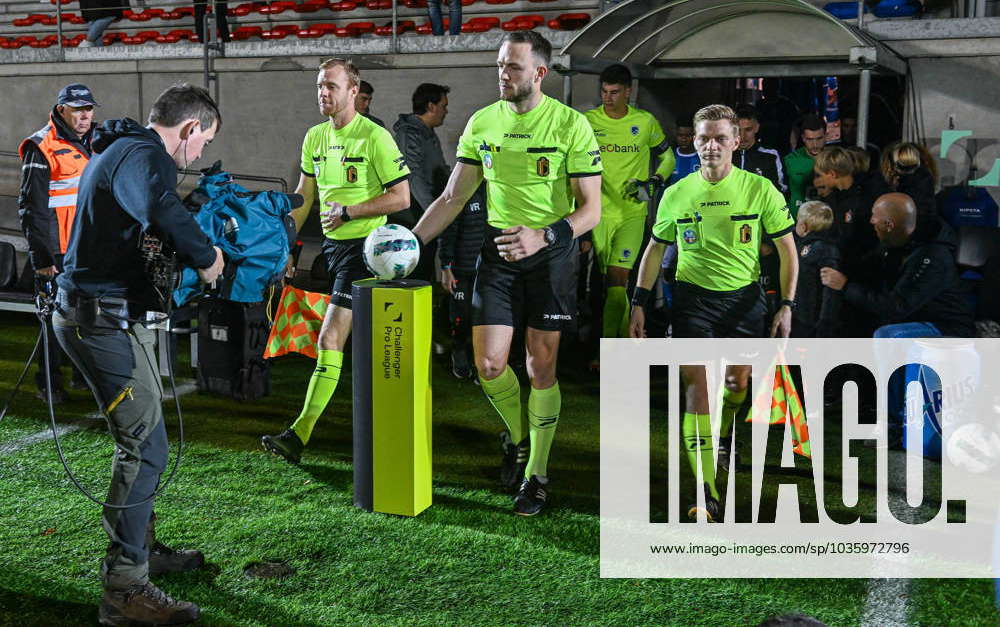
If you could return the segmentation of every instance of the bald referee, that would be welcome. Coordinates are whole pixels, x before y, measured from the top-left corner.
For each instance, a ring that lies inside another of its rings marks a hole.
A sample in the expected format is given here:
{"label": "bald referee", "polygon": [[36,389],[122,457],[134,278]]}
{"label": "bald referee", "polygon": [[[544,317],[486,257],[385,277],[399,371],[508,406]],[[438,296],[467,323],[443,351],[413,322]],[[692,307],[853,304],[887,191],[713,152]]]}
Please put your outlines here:
{"label": "bald referee", "polygon": [[[798,266],[793,236],[794,223],[783,196],[768,179],[732,166],[732,152],[740,142],[736,114],[726,105],[709,105],[695,113],[695,145],[702,167],[668,188],[659,205],[652,236],[642,258],[630,325],[631,337],[645,337],[644,309],[667,244],[678,243],[677,285],[674,296],[674,337],[689,338],[763,337],[767,328],[764,294],[759,283],[759,247],[762,233],[771,237],[779,254],[782,303],[770,324],[770,335],[789,336]],[[681,368],[686,404],[683,422],[684,445],[693,471],[700,463],[705,483],[705,514],[709,520],[721,521],[722,513],[715,484],[715,468],[705,373],[700,367]],[[749,367],[728,366],[725,377],[721,437],[727,440],[737,411],[746,396]],[[700,508],[692,505],[687,514],[694,519]]]}
{"label": "bald referee", "polygon": [[[457,216],[484,178],[487,182],[488,229],[473,290],[473,345],[481,386],[509,429],[509,440],[505,441],[501,481],[511,487],[521,483],[514,504],[517,515],[533,516],[545,509],[548,493],[548,458],[561,408],[561,396],[555,373],[561,328],[575,316],[577,250],[574,238],[592,229],[600,219],[602,158],[593,132],[583,115],[542,94],[541,85],[551,59],[551,44],[534,31],[517,31],[506,35],[497,59],[501,101],[473,113],[458,144],[457,162],[444,192],[427,210],[413,231],[424,243],[434,238]],[[520,382],[507,363],[515,326],[526,320],[527,368],[531,386],[526,417],[522,416]]]}

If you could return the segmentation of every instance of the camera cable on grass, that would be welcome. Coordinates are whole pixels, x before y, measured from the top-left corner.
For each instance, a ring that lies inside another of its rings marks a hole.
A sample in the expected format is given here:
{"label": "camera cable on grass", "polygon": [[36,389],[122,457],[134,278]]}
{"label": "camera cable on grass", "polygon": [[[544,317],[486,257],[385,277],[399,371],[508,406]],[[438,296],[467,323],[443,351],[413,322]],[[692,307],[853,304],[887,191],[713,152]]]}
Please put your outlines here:
{"label": "camera cable on grass", "polygon": [[[165,491],[173,481],[180,466],[184,447],[184,434],[183,417],[175,380],[170,342],[164,342],[168,369],[168,374],[178,420],[178,448],[173,467],[169,475],[159,488],[147,498],[139,502],[126,505],[118,505],[105,502],[95,497],[83,486],[70,469],[59,440],[52,396],[52,385],[49,358],[49,347],[50,341],[47,322],[55,306],[51,282],[46,281],[36,289],[36,314],[40,322],[40,332],[34,347],[4,407],[0,412],[0,422],[4,419],[26,375],[37,356],[40,346],[43,350],[42,359],[42,368],[44,372],[47,402],[51,430],[58,457],[69,479],[82,494],[95,503],[107,508],[125,510],[140,506],[150,502]],[[156,324],[166,324],[169,331],[170,301],[169,297],[163,300],[167,313],[152,320],[139,320],[113,314],[103,309],[98,301],[99,313],[124,323],[136,323],[151,327]]]}

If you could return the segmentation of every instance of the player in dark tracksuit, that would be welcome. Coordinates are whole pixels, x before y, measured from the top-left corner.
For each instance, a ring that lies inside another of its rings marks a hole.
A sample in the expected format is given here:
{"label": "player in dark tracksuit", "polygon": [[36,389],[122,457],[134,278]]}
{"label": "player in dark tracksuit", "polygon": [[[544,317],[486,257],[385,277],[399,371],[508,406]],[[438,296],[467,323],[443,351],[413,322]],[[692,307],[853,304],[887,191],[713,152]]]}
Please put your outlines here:
{"label": "player in dark tracksuit", "polygon": [[471,292],[475,278],[477,265],[486,231],[486,203],[485,184],[482,184],[466,204],[459,216],[445,230],[439,238],[439,256],[442,270],[441,283],[451,296],[449,303],[449,314],[452,342],[452,372],[457,378],[466,379],[473,375],[470,357],[471,323]]}

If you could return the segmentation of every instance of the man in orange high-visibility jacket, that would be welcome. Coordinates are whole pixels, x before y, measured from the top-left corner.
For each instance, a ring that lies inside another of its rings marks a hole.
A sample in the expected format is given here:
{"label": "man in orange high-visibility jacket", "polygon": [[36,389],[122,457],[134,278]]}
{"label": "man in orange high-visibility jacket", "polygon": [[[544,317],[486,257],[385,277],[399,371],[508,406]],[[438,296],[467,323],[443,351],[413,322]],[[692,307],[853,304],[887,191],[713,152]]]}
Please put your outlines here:
{"label": "man in orange high-visibility jacket", "polygon": [[[20,223],[28,245],[30,261],[36,276],[43,281],[51,281],[62,268],[62,258],[67,249],[76,209],[76,198],[80,177],[91,156],[90,141],[96,102],[89,88],[81,84],[71,84],[62,89],[51,112],[48,124],[24,140],[18,148],[23,163],[20,192],[18,202]],[[65,398],[59,367],[62,362],[57,343],[51,342],[49,359],[53,402],[62,402]],[[41,366],[36,376],[40,399],[45,399],[45,376]],[[85,385],[74,371],[74,385]]]}

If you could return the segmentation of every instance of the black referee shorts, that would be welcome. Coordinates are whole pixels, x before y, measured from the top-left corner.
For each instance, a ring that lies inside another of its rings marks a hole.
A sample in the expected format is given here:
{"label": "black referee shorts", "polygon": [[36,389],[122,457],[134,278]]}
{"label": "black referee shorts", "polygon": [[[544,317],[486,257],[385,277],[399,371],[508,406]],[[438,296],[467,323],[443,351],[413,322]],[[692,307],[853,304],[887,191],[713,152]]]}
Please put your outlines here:
{"label": "black referee shorts", "polygon": [[491,325],[518,326],[523,321],[531,328],[546,331],[559,331],[572,324],[576,313],[576,280],[578,260],[576,240],[546,247],[531,257],[513,262],[502,260],[493,239],[502,234],[501,230],[487,225],[487,232],[479,259],[472,297],[472,326]]}
{"label": "black referee shorts", "polygon": [[366,238],[361,238],[337,240],[326,238],[322,247],[322,252],[325,258],[328,272],[331,280],[331,304],[352,310],[352,285],[354,281],[372,278],[372,274],[368,271],[363,258],[363,244]]}
{"label": "black referee shorts", "polygon": [[764,293],[759,283],[755,282],[737,290],[729,291],[713,291],[685,282],[677,282],[673,295],[673,338],[727,338],[764,337],[766,329],[766,303]]}

